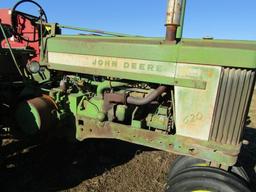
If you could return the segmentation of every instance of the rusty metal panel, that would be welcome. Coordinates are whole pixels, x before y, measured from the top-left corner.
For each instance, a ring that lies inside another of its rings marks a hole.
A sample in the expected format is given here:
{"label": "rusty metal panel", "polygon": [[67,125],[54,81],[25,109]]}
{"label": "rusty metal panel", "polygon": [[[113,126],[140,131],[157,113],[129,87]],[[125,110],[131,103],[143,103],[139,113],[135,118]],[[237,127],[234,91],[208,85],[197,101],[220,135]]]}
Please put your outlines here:
{"label": "rusty metal panel", "polygon": [[179,87],[175,87],[175,115],[176,133],[179,135],[190,137],[203,140],[208,140],[211,126],[212,119],[215,103],[219,82],[221,71],[221,67],[215,67],[198,65],[188,64],[177,64],[176,77],[179,78],[187,78],[197,80],[202,80],[207,82],[206,90],[200,90],[196,89]]}
{"label": "rusty metal panel", "polygon": [[237,145],[241,140],[241,134],[245,123],[247,111],[249,107],[250,100],[254,84],[255,75],[255,71],[243,69],[226,68],[222,70],[222,75],[216,103],[215,108],[214,116],[211,128],[210,140],[211,140],[225,144],[230,144]]}
{"label": "rusty metal panel", "polygon": [[76,128],[76,138],[80,141],[90,138],[102,138],[117,139],[133,143],[158,149],[177,154],[183,155],[187,155],[228,166],[231,166],[235,164],[240,150],[241,145],[224,145],[211,141],[204,141],[186,137],[175,135],[169,135],[138,128],[128,125],[123,125],[118,123],[108,122],[99,122],[98,120],[77,115],[76,118],[77,127]]}

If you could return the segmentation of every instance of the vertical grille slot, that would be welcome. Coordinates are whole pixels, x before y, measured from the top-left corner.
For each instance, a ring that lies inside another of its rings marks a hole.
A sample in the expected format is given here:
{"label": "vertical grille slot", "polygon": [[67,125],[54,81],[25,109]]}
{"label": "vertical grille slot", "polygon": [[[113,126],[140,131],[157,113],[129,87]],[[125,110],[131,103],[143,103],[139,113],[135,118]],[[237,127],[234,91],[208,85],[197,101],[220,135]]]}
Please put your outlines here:
{"label": "vertical grille slot", "polygon": [[221,75],[220,84],[217,96],[211,128],[211,131],[209,139],[223,144],[230,144],[235,145],[239,143],[241,139],[242,130],[244,129],[245,122],[247,113],[248,113],[250,101],[252,96],[255,80],[255,71],[253,70],[240,69],[228,68],[224,68]]}

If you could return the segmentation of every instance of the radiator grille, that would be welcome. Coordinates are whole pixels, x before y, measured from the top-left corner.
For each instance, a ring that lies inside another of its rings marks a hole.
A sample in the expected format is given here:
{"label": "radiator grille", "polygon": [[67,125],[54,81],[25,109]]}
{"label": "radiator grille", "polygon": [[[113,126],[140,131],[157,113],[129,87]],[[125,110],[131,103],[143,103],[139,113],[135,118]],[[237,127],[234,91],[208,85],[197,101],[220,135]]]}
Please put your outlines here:
{"label": "radiator grille", "polygon": [[212,140],[224,144],[230,144],[235,145],[239,143],[241,139],[241,135],[244,128],[245,123],[253,91],[255,80],[255,71],[253,70],[240,69],[228,68],[224,68],[222,71],[219,89],[215,106],[213,119],[211,127],[210,140]]}

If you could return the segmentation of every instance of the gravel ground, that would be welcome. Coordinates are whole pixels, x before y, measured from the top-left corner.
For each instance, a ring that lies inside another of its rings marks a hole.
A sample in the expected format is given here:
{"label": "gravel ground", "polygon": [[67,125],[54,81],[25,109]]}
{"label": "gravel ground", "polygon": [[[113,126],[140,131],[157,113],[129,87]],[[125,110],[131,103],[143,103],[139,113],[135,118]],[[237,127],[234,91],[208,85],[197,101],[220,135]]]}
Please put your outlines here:
{"label": "gravel ground", "polygon": [[[0,154],[0,160],[1,164],[0,171],[0,191],[26,192],[43,191],[84,192],[157,192],[164,191],[165,187],[166,174],[172,162],[176,156],[163,152],[154,150],[140,146],[112,140],[88,140],[79,144],[69,145],[65,142],[60,140],[48,144],[35,145],[36,141],[23,142],[12,140],[9,135],[3,135],[4,139]],[[243,147],[243,151],[240,157],[241,163],[246,165],[246,168],[252,179],[256,177],[253,169],[256,162],[256,143],[255,139],[256,133],[256,106],[256,94],[255,92],[250,111],[250,123],[244,138],[252,142],[247,146]]]}

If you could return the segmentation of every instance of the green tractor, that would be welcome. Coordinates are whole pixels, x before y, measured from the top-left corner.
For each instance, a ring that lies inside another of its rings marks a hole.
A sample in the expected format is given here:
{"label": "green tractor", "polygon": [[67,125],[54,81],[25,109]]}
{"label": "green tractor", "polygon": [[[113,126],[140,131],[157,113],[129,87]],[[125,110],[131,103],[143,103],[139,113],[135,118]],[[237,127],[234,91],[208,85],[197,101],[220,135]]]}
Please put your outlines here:
{"label": "green tractor", "polygon": [[[36,134],[53,134],[80,141],[90,138],[116,139],[157,149],[181,155],[172,166],[168,178],[167,192],[192,192],[221,191],[230,192],[241,191],[246,192],[251,190],[248,186],[248,178],[243,170],[235,166],[243,141],[243,134],[255,83],[256,55],[256,41],[241,41],[205,39],[183,39],[182,35],[186,0],[169,0],[167,9],[166,32],[166,38],[150,38],[83,28],[77,28],[49,22],[43,8],[35,2],[30,0],[22,0],[11,9],[0,9],[0,69],[0,126],[9,127],[26,136],[32,136]],[[19,6],[25,3],[31,3],[39,8],[39,15],[33,15],[19,11]],[[88,35],[61,35],[61,29],[66,29],[88,32]]]}

